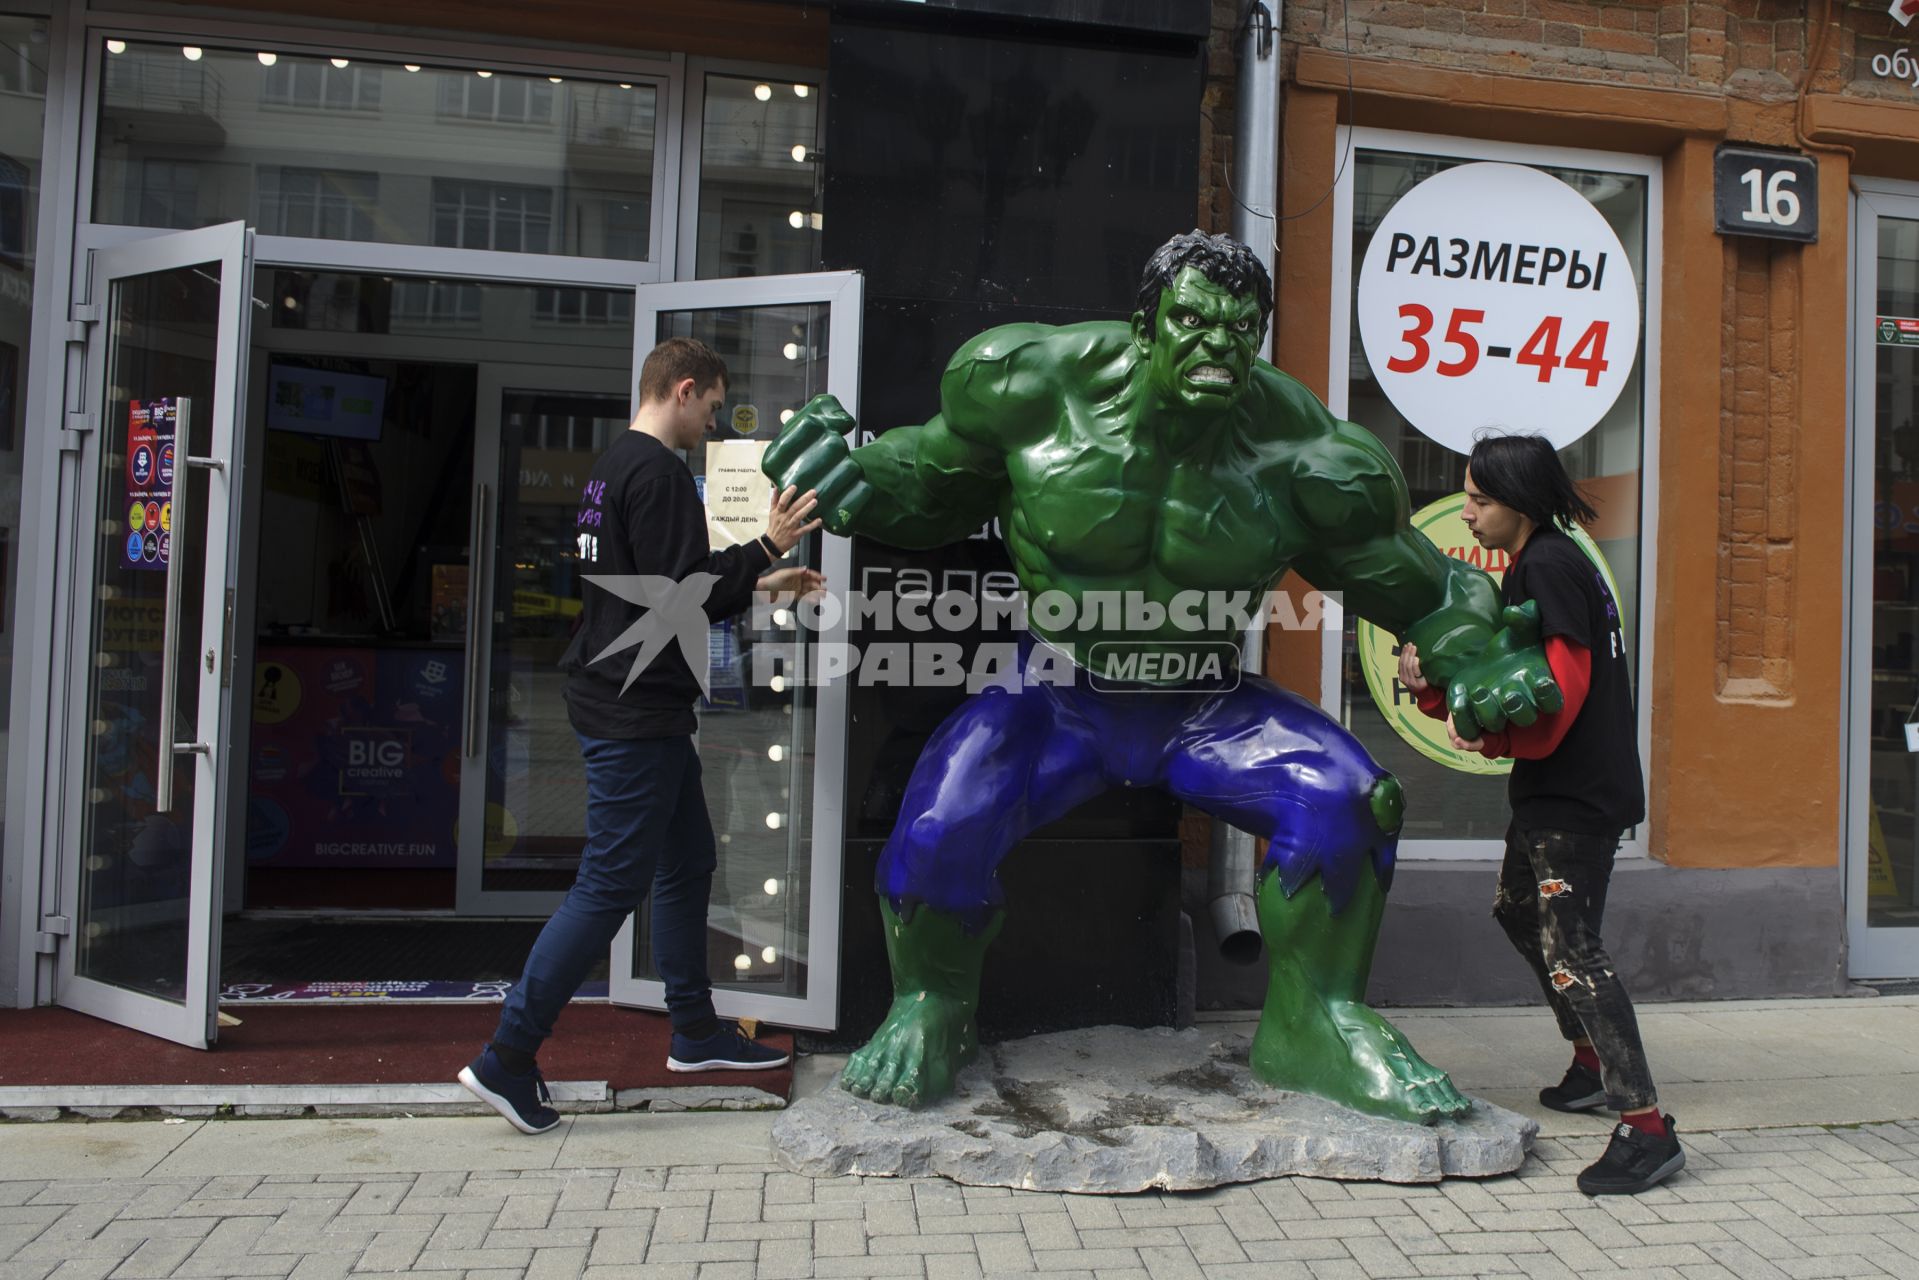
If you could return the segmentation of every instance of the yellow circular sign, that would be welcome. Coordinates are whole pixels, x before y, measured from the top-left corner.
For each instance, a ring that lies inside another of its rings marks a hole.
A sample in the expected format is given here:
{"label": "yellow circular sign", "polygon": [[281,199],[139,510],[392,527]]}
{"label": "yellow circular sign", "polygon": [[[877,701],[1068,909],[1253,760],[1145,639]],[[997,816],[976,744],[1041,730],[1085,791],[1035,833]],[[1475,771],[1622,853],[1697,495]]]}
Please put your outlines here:
{"label": "yellow circular sign", "polygon": [[734,431],[741,436],[750,436],[758,429],[759,417],[756,406],[744,404],[735,407],[731,416],[731,424]]}
{"label": "yellow circular sign", "polygon": [[160,510],[160,527],[163,532],[171,532],[171,501],[162,504]]}
{"label": "yellow circular sign", "polygon": [[301,680],[292,668],[279,662],[262,662],[257,664],[253,683],[252,718],[254,723],[266,725],[283,723],[299,709],[302,696]]}
{"label": "yellow circular sign", "polygon": [[[1513,766],[1510,758],[1490,759],[1476,753],[1456,751],[1450,744],[1444,720],[1431,718],[1421,712],[1412,693],[1398,679],[1398,644],[1393,634],[1362,619],[1355,624],[1356,653],[1369,691],[1383,718],[1403,740],[1426,757],[1457,771],[1478,775],[1505,775]],[[1466,495],[1462,492],[1427,505],[1412,516],[1411,526],[1435,545],[1443,554],[1481,568],[1501,584],[1511,559],[1503,552],[1481,548],[1470,536],[1461,519]],[[1616,601],[1619,595],[1617,584],[1600,550],[1583,529],[1574,526],[1569,535],[1601,572]]]}

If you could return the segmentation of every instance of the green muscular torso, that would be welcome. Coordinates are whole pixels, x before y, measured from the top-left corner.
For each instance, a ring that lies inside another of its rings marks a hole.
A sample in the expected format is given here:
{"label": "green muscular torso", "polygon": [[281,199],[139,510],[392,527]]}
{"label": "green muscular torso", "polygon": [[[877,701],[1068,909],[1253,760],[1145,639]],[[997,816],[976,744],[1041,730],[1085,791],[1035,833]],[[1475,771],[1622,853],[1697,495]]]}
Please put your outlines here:
{"label": "green muscular torso", "polygon": [[[965,536],[995,513],[1029,603],[1029,621],[1036,632],[1085,663],[1092,644],[1106,642],[1114,654],[1188,649],[1194,641],[1238,642],[1236,611],[1258,608],[1265,592],[1292,566],[1319,585],[1350,588],[1352,575],[1339,569],[1354,550],[1373,546],[1377,568],[1416,598],[1386,608],[1406,623],[1439,605],[1442,569],[1419,546],[1391,536],[1406,525],[1405,489],[1391,460],[1368,432],[1336,420],[1296,380],[1259,361],[1243,396],[1201,422],[1155,413],[1132,334],[1119,322],[1062,327],[1012,326],[983,333],[955,355],[942,382],[942,414],[917,430],[893,431],[852,454],[877,493],[852,526],[859,532],[907,548],[940,545]],[[1046,593],[1060,593],[1068,608],[1049,608]]]}

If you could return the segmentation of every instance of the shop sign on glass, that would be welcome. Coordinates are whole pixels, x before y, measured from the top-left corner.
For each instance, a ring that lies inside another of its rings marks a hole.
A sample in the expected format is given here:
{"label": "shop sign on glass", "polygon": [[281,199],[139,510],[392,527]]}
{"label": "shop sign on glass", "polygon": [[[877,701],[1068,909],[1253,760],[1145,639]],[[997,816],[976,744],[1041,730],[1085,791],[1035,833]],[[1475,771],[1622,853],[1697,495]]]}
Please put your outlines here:
{"label": "shop sign on glass", "polygon": [[[1458,772],[1477,775],[1505,775],[1513,766],[1510,758],[1490,759],[1477,753],[1456,751],[1450,744],[1444,720],[1431,718],[1419,710],[1413,694],[1398,679],[1398,647],[1392,634],[1362,619],[1356,623],[1356,650],[1362,672],[1376,706],[1396,734],[1419,753]],[[1412,515],[1412,527],[1448,556],[1483,569],[1500,582],[1511,563],[1506,553],[1481,547],[1469,536],[1461,519],[1466,496],[1461,492],[1431,503]],[[1582,528],[1574,527],[1570,536],[1600,571],[1615,599],[1619,598],[1618,586],[1600,550]]]}
{"label": "shop sign on glass", "polygon": [[1636,360],[1640,334],[1639,292],[1625,249],[1603,215],[1575,189],[1536,168],[1504,163],[1470,163],[1440,172],[1403,195],[1381,222],[1363,260],[1357,293],[1360,339],[1374,376],[1396,409],[1420,432],[1456,452],[1469,452],[1475,433],[1486,428],[1537,430],[1562,449],[1591,430],[1617,401]]}
{"label": "shop sign on glass", "polygon": [[172,399],[130,402],[126,470],[126,501],[127,529],[123,551],[126,568],[164,571],[170,559],[172,528],[172,497],[175,469],[175,444],[178,404]]}
{"label": "shop sign on glass", "polygon": [[1919,318],[1881,316],[1877,318],[1876,329],[1877,345],[1919,347]]}
{"label": "shop sign on glass", "polygon": [[1818,238],[1819,207],[1816,158],[1790,152],[1723,146],[1714,153],[1715,229],[1719,234],[1755,236],[1814,244]]}

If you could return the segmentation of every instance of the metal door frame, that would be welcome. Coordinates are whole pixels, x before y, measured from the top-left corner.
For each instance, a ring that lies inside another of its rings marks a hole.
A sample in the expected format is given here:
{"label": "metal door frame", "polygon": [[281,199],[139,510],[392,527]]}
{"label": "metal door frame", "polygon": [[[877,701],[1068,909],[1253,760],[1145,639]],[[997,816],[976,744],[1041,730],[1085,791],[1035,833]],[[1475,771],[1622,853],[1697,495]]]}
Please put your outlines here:
{"label": "metal door frame", "polygon": [[[807,922],[807,993],[799,997],[727,989],[718,975],[713,992],[715,1008],[723,1016],[757,1018],[787,1026],[831,1030],[837,1025],[844,825],[843,808],[848,717],[846,683],[815,685],[814,754],[810,833],[812,854]],[[857,420],[863,280],[858,272],[827,272],[782,276],[668,283],[643,287],[635,320],[636,368],[658,337],[660,315],[682,311],[811,303],[829,306],[828,388]],[[611,944],[610,995],[613,1002],[655,1009],[665,1008],[663,984],[638,978],[626,962],[633,954],[636,918],[631,915]],[[822,532],[821,567],[833,590],[845,591],[851,584],[851,540]],[[818,644],[845,644],[848,622],[842,610],[836,621],[814,638]]]}
{"label": "metal door frame", "polygon": [[1848,975],[1857,979],[1919,976],[1919,928],[1873,928],[1869,923],[1868,891],[1871,758],[1869,732],[1872,689],[1873,570],[1876,390],[1876,342],[1868,340],[1877,319],[1878,221],[1884,217],[1919,221],[1919,183],[1857,177],[1854,181],[1848,351],[1854,376],[1848,380],[1848,480],[1851,510],[1846,528],[1847,636],[1845,671],[1846,695],[1842,705],[1845,814],[1842,819],[1842,872],[1844,888]]}
{"label": "metal door frame", "polygon": [[[77,529],[93,529],[101,519],[98,477],[106,423],[112,285],[116,280],[214,262],[220,263],[220,315],[213,380],[217,398],[195,412],[208,414],[211,456],[223,465],[209,473],[205,591],[201,606],[201,636],[211,644],[216,668],[230,673],[232,653],[219,651],[226,643],[227,595],[237,568],[239,539],[232,535],[237,508],[233,491],[244,466],[236,420],[244,383],[252,272],[252,236],[243,223],[234,222],[94,252],[89,300],[96,322],[88,332],[86,402],[96,428],[87,432],[80,453]],[[225,678],[200,675],[195,692],[199,736],[209,750],[184,757],[195,774],[188,909],[186,990],[181,1004],[103,983],[76,973],[78,928],[59,947],[55,999],[59,1004],[193,1047],[206,1048],[216,1037],[221,865],[226,831],[231,709]],[[67,789],[61,839],[50,848],[56,859],[62,918],[84,928],[79,916],[86,797],[78,786]],[[89,745],[88,698],[70,697],[62,750],[66,759],[65,777],[85,778]],[[89,672],[94,592],[75,593],[68,621],[69,672]],[[77,538],[73,581],[94,583],[97,538]],[[180,440],[176,476],[185,488],[185,440]],[[161,725],[163,744],[173,727]]]}

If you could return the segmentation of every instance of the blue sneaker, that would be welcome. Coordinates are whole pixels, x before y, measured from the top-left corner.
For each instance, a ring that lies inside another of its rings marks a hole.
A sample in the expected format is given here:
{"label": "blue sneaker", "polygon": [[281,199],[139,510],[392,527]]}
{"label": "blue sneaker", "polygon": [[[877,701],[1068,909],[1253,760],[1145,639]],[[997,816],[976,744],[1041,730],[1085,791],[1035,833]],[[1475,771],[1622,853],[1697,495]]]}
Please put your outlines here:
{"label": "blue sneaker", "polygon": [[458,1080],[465,1088],[491,1107],[522,1133],[535,1134],[549,1131],[560,1123],[561,1117],[550,1105],[551,1096],[537,1065],[524,1075],[517,1076],[508,1072],[489,1043],[474,1061],[458,1073]]}
{"label": "blue sneaker", "polygon": [[707,1038],[695,1040],[676,1032],[672,1035],[667,1065],[671,1071],[688,1072],[722,1069],[754,1071],[775,1068],[789,1063],[790,1055],[758,1044],[736,1023],[722,1022],[719,1031]]}

